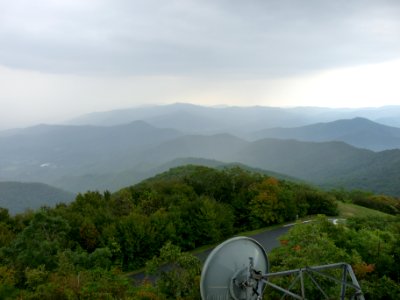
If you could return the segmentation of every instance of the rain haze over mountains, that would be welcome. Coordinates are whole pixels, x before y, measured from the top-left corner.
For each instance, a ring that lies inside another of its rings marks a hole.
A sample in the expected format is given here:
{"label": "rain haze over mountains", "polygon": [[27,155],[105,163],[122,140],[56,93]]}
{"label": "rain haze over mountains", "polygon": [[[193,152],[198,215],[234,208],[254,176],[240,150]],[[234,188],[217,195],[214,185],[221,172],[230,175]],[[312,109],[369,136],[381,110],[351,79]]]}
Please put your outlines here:
{"label": "rain haze over mountains", "polygon": [[0,37],[2,41],[0,60],[0,129],[30,126],[41,123],[57,123],[87,113],[156,104],[167,104],[179,102],[207,105],[295,107],[300,106],[335,107],[377,107],[399,104],[398,79],[400,75],[400,3],[394,0],[374,1],[324,1],[310,0],[260,1],[214,0],[197,1],[123,0],[85,1],[15,0],[0,3]]}

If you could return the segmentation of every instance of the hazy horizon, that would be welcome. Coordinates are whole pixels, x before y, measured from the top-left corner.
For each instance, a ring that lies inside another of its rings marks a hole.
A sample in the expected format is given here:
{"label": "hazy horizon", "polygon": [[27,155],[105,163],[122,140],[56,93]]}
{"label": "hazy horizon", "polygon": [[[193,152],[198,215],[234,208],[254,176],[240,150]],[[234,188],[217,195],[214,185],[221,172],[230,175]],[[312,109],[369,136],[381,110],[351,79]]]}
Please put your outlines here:
{"label": "hazy horizon", "polygon": [[134,109],[146,108],[150,108],[159,106],[180,105],[188,105],[199,106],[218,109],[239,107],[237,108],[279,108],[283,109],[312,108],[332,110],[343,111],[351,111],[377,109],[381,109],[393,107],[400,107],[400,105],[392,105],[372,106],[350,107],[338,107],[316,106],[305,105],[293,106],[285,106],[263,105],[239,105],[217,104],[200,104],[184,102],[174,102],[170,103],[165,103],[159,104],[155,103],[145,104],[105,110],[96,110],[87,112],[79,113],[63,119],[52,121],[41,120],[23,124],[19,126],[0,126],[0,131],[8,130],[13,129],[20,129],[38,125],[67,125],[73,120],[93,114],[98,114],[110,112],[115,112]]}
{"label": "hazy horizon", "polygon": [[58,123],[86,113],[134,107],[149,104],[165,104],[182,102],[200,105],[261,106],[289,107],[304,106],[340,108],[375,107],[400,104],[400,92],[397,81],[400,76],[400,2],[391,0],[375,1],[299,1],[176,0],[167,2],[158,0],[136,1],[115,0],[93,1],[63,0],[59,1],[43,0],[34,1],[16,0],[0,2],[0,37],[3,41],[0,53],[0,129],[22,127],[40,123]]}

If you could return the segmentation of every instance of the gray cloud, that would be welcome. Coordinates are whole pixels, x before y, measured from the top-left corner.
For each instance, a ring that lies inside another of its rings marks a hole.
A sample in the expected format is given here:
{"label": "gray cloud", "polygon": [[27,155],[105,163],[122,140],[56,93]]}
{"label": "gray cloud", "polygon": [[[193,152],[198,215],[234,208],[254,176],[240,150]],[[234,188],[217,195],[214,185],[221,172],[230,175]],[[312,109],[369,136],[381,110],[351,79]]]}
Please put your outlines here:
{"label": "gray cloud", "polygon": [[29,69],[45,72],[76,74],[210,76],[271,77],[297,74],[313,70],[385,61],[399,57],[400,49],[400,1],[325,1],[309,0],[305,1],[285,0],[277,1],[255,0],[251,1],[185,0],[165,1],[161,0],[131,1],[115,0],[105,1],[29,1],[13,0],[0,3],[0,41],[0,64],[13,68]]}

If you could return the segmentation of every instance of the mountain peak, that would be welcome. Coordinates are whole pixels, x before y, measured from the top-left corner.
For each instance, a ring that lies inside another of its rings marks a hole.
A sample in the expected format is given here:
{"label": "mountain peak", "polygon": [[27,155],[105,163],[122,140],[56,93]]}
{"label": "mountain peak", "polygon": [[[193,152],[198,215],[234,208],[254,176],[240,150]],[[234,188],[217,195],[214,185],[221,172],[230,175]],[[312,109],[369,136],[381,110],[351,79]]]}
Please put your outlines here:
{"label": "mountain peak", "polygon": [[294,139],[301,141],[323,142],[330,141],[341,141],[356,147],[370,149],[368,150],[379,151],[387,149],[400,148],[400,128],[386,126],[363,117],[357,117],[350,119],[345,119],[337,120],[332,122],[318,123],[300,127],[288,128],[273,128],[253,133],[255,139],[264,138]]}

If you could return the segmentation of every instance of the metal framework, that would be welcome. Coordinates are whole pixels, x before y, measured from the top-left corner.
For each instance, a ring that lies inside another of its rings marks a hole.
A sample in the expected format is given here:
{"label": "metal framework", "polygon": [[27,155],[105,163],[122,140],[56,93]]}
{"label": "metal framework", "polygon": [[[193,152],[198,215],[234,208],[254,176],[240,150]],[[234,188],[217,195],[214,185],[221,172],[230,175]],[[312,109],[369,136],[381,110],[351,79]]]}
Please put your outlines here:
{"label": "metal framework", "polygon": [[[203,270],[200,284],[201,296],[203,300],[262,300],[263,294],[275,297],[281,295],[281,299],[338,299],[365,300],[363,293],[351,266],[345,262],[315,266],[307,266],[302,268],[271,273],[270,271],[268,259],[264,249],[257,241],[247,237],[234,237],[224,242],[214,249],[206,260]],[[275,294],[267,294],[272,289]],[[282,281],[272,280],[280,277]]]}
{"label": "metal framework", "polygon": [[[248,269],[250,275],[247,280],[243,280],[243,277],[235,275],[232,281],[234,286],[243,290],[247,290],[246,294],[247,298],[237,297],[239,294],[232,295],[233,290],[231,288],[231,295],[234,299],[262,299],[262,296],[265,285],[270,287],[283,293],[281,300],[287,296],[288,296],[294,299],[306,299],[306,293],[304,283],[305,275],[307,275],[315,286],[321,293],[321,299],[331,299],[324,290],[322,286],[318,282],[318,276],[334,282],[341,285],[340,295],[336,299],[344,300],[346,296],[346,293],[350,293],[349,299],[364,300],[364,297],[360,286],[350,265],[346,263],[340,263],[317,266],[303,268],[279,272],[263,274],[253,269],[253,259],[250,257],[250,265]],[[295,277],[290,284],[288,288],[284,288],[268,281],[270,278],[286,276],[289,276],[294,275]],[[341,270],[341,280],[323,272],[323,271],[332,270],[334,269]],[[297,294],[290,290],[300,281],[301,294]],[[348,281],[348,276],[349,276],[352,282]]]}

